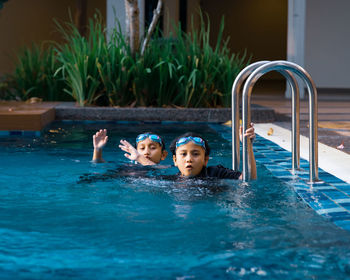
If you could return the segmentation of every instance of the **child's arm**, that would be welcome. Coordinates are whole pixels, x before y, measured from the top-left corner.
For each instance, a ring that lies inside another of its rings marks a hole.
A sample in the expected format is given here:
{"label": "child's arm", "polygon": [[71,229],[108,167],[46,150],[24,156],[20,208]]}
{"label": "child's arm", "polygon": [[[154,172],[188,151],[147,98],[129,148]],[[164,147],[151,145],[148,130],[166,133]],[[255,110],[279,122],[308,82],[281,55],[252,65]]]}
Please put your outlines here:
{"label": "child's arm", "polygon": [[134,160],[138,162],[142,165],[155,165],[156,163],[146,158],[137,151],[128,141],[124,140],[120,140],[121,145],[120,143],[119,148],[127,153],[124,154],[124,156],[131,160]]}
{"label": "child's arm", "polygon": [[92,161],[96,163],[100,163],[105,161],[103,159],[102,156],[102,150],[103,148],[106,144],[108,140],[107,131],[106,129],[102,129],[104,130],[100,130],[93,135],[93,145],[94,149]]}
{"label": "child's arm", "polygon": [[256,163],[253,150],[253,144],[251,140],[250,140],[248,144],[248,163],[250,171],[250,179],[254,179],[253,180],[257,179],[257,174]]}
{"label": "child's arm", "polygon": [[[248,143],[248,148],[247,146],[248,154],[248,162],[250,174],[250,179],[257,179],[257,174],[256,163],[253,150],[253,141],[255,137],[254,123],[251,123],[249,128],[248,128],[243,136],[249,138]],[[240,129],[240,133],[241,135],[241,131]]]}

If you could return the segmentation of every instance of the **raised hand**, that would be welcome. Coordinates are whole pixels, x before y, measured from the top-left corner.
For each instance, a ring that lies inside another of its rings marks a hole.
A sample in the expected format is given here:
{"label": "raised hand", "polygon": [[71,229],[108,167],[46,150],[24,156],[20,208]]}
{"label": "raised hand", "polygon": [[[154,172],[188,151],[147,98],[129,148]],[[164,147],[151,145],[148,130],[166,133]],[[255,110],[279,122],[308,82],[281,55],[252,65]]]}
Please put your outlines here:
{"label": "raised hand", "polygon": [[131,145],[128,141],[124,140],[120,140],[121,145],[120,143],[119,148],[127,153],[124,154],[124,156],[131,160],[134,160],[143,165],[154,165],[157,163],[155,163],[151,160],[147,158],[143,155],[139,153],[135,147]]}
{"label": "raised hand", "polygon": [[138,160],[140,156],[139,152],[135,149],[135,147],[131,145],[128,141],[124,140],[120,140],[121,145],[120,143],[119,148],[127,153],[124,154],[124,156],[131,160]]}
{"label": "raised hand", "polygon": [[[252,144],[256,135],[255,136],[254,123],[250,123],[250,125],[243,135],[245,137],[247,137],[251,140],[249,141],[248,142],[248,162],[250,173],[250,178],[252,179],[256,179],[257,177],[257,172],[255,159],[253,150],[253,146]],[[240,142],[243,139],[242,134],[243,129],[241,125],[239,132],[240,134]],[[240,178],[242,179],[242,175]]]}
{"label": "raised hand", "polygon": [[93,135],[93,145],[94,149],[99,150],[100,150],[106,145],[108,141],[107,130],[105,129],[101,129]]}
{"label": "raised hand", "polygon": [[[248,137],[252,142],[255,138],[256,137],[254,127],[254,123],[251,123],[250,126],[245,132],[243,136],[246,137]],[[242,134],[243,128],[244,127],[240,126],[240,131],[239,129],[240,137],[241,142],[242,140]]]}

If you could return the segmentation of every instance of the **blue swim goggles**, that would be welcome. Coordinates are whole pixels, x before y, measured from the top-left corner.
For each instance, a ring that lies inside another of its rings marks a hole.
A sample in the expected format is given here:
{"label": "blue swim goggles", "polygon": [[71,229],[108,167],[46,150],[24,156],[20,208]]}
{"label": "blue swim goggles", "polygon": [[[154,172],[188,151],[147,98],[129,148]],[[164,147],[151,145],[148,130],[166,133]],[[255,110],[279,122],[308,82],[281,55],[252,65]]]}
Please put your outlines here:
{"label": "blue swim goggles", "polygon": [[203,147],[205,150],[205,142],[202,138],[198,137],[187,136],[189,137],[184,137],[179,139],[176,143],[176,148],[180,147],[182,145],[186,144],[191,141],[192,142],[197,145]]}
{"label": "blue swim goggles", "polygon": [[158,143],[162,146],[163,146],[162,141],[162,140],[159,135],[146,133],[144,134],[142,134],[138,135],[136,139],[136,143],[140,143],[138,142],[145,140],[147,138],[148,138],[152,141]]}

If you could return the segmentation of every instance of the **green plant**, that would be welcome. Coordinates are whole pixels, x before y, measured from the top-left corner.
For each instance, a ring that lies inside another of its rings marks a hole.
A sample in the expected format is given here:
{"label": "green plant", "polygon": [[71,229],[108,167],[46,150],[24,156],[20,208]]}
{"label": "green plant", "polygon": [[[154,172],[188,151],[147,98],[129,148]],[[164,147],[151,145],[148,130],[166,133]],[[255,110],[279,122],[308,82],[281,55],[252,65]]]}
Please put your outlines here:
{"label": "green plant", "polygon": [[223,40],[224,18],[221,22],[217,41],[214,47],[209,44],[210,34],[210,24],[208,16],[205,21],[202,15],[199,31],[195,29],[192,21],[192,33],[187,34],[182,32],[180,25],[174,27],[175,33],[167,39],[154,36],[144,54],[132,54],[128,44],[122,33],[119,25],[114,29],[109,40],[107,40],[101,17],[97,14],[90,20],[87,38],[82,36],[71,21],[62,25],[56,22],[58,28],[65,40],[65,44],[56,44],[45,49],[34,46],[30,49],[26,49],[20,54],[14,77],[17,93],[25,98],[33,96],[42,97],[46,100],[52,100],[62,98],[62,93],[69,95],[81,106],[91,105],[136,106],[150,106],[213,107],[227,107],[231,105],[231,87],[236,76],[249,60],[246,55],[232,54],[228,48],[228,38]]}
{"label": "green plant", "polygon": [[108,55],[106,45],[102,24],[99,16],[95,14],[95,23],[91,18],[89,21],[89,34],[87,38],[81,36],[76,26],[72,23],[66,23],[64,27],[56,21],[57,27],[64,37],[66,41],[66,43],[62,45],[58,45],[56,49],[61,66],[56,72],[56,75],[61,74],[64,78],[68,87],[63,90],[72,96],[77,101],[80,106],[88,105],[94,103],[101,96],[98,91],[101,83],[99,79],[98,69],[96,63],[104,57]]}
{"label": "green plant", "polygon": [[119,23],[117,28],[113,30],[110,40],[106,47],[106,55],[101,57],[96,63],[100,79],[103,86],[103,91],[106,94],[109,104],[122,106],[129,105],[137,98],[134,96],[132,83],[134,74],[133,71],[136,62],[132,55],[129,47],[121,31]]}
{"label": "green plant", "polygon": [[62,92],[64,84],[62,76],[53,76],[59,65],[56,58],[56,55],[52,46],[45,48],[46,44],[36,45],[38,44],[32,44],[31,48],[25,48],[20,51],[18,55],[18,61],[14,73],[11,78],[11,82],[12,88],[16,95],[25,100],[32,97],[38,97],[43,98],[43,100],[51,101],[60,100],[71,100]]}
{"label": "green plant", "polygon": [[210,34],[210,23],[208,18],[206,24],[201,14],[201,25],[198,31],[193,27],[193,20],[192,27],[193,32],[189,34],[183,34],[180,28],[176,29],[178,41],[176,48],[177,57],[181,64],[179,68],[181,72],[179,80],[182,88],[179,98],[185,107],[205,107],[230,106],[230,91],[234,80],[238,73],[245,65],[246,55],[244,54],[240,57],[234,54],[230,55],[230,52],[227,46],[229,38],[223,41],[224,19],[222,17],[216,45],[213,49],[209,44]]}
{"label": "green plant", "polygon": [[141,97],[148,100],[147,104],[158,106],[166,106],[173,105],[187,107],[227,107],[231,105],[231,88],[234,80],[239,72],[247,63],[246,54],[240,55],[231,54],[227,46],[229,39],[223,40],[224,18],[221,22],[216,45],[213,49],[209,44],[210,30],[210,23],[208,18],[206,23],[201,15],[201,26],[199,30],[195,30],[192,21],[192,28],[193,32],[190,34],[183,33],[180,26],[174,26],[175,34],[174,39],[156,39],[152,41],[143,58],[144,72],[139,69],[140,74],[137,80],[143,79],[138,91],[147,95]]}
{"label": "green plant", "polygon": [[151,41],[150,45],[142,59],[145,66],[145,72],[143,76],[145,80],[144,91],[147,95],[149,102],[154,106],[165,106],[174,104],[174,99],[179,94],[178,73],[179,62],[174,54],[174,45],[176,44],[176,40],[171,38],[170,39],[158,38]]}
{"label": "green plant", "polygon": [[13,79],[10,77],[6,75],[2,77],[0,77],[0,100],[21,100],[21,98],[14,92],[12,82],[13,84]]}

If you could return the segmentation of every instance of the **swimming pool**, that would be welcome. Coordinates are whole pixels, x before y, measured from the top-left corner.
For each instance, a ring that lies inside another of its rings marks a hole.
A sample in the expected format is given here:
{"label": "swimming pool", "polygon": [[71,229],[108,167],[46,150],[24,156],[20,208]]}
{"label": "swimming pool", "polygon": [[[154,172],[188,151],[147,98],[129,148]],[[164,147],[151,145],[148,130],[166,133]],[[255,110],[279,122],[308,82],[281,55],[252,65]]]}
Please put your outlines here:
{"label": "swimming pool", "polygon": [[[208,138],[212,151],[210,165],[220,164],[231,167],[231,145],[216,129],[206,124],[174,123],[153,124],[92,122],[58,122],[53,124],[39,137],[0,137],[0,155],[2,160],[0,167],[0,229],[1,233],[0,256],[0,276],[5,279],[217,279],[295,279],[306,278],[329,279],[344,279],[350,277],[350,234],[319,215],[299,198],[293,188],[274,177],[264,165],[258,164],[259,181],[246,183],[227,180],[212,182],[195,181],[183,182],[156,179],[152,177],[124,177],[78,183],[83,174],[101,174],[129,163],[116,146],[121,138],[132,141],[139,131],[152,131],[163,135],[167,144],[176,136],[187,130],[198,132]],[[105,164],[92,164],[92,135],[98,128],[108,128],[110,141],[104,151]],[[168,169],[152,171],[153,175],[160,174],[173,174],[178,171],[173,167]],[[258,137],[255,146],[269,145]],[[164,164],[172,164],[170,155]]]}

